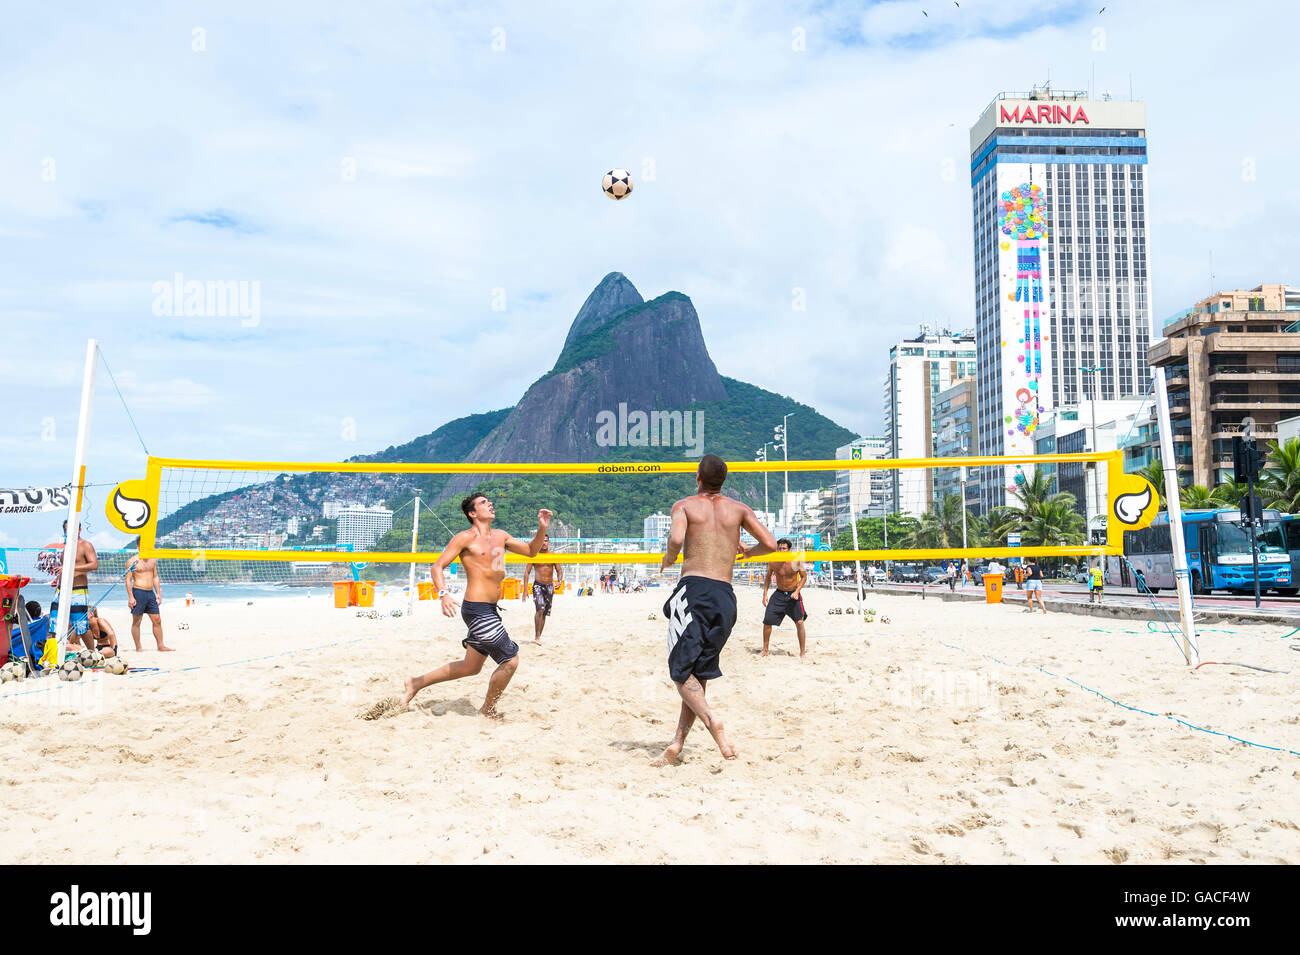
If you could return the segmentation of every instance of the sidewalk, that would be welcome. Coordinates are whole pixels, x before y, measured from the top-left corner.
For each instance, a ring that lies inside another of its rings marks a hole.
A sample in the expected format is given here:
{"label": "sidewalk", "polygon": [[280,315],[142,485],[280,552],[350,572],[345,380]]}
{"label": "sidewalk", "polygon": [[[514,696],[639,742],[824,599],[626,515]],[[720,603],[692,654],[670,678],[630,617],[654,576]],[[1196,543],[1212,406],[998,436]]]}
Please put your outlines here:
{"label": "sidewalk", "polygon": [[[1044,602],[1049,612],[1061,612],[1116,619],[1158,620],[1166,618],[1178,619],[1177,604],[1161,604],[1159,611],[1148,603],[1116,603],[1090,604],[1085,600],[1057,595],[1044,590]],[[1197,623],[1300,623],[1300,605],[1292,612],[1198,606],[1194,605]],[[864,588],[864,599],[873,594],[908,595],[927,600],[985,602],[984,588],[965,587],[950,593],[945,583],[920,589],[886,585]],[[1003,588],[1003,604],[1026,604],[1026,592],[1015,589],[1013,584],[1011,589]],[[856,591],[849,585],[833,591],[854,597]],[[1130,600],[1138,596],[1125,594]],[[819,588],[823,593],[830,588]]]}

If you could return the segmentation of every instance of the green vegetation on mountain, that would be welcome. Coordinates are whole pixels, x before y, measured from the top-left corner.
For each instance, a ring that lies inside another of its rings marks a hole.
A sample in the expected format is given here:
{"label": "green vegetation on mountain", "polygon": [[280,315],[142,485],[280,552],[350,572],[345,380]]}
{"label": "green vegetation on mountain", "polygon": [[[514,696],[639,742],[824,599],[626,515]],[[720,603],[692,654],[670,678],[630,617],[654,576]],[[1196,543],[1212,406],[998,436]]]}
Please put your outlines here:
{"label": "green vegetation on mountain", "polygon": [[679,301],[689,303],[689,297],[679,292],[670,292],[621,312],[606,324],[576,340],[564,348],[552,369],[539,380],[570,370],[578,365],[605,355],[617,346],[617,330],[631,319],[666,303]]}

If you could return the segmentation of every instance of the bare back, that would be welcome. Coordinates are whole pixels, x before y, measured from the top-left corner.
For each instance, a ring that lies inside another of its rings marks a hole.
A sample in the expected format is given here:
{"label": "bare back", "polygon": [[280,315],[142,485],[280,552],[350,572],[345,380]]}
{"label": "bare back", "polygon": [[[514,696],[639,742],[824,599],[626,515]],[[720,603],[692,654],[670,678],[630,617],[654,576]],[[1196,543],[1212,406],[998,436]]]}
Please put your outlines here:
{"label": "bare back", "polygon": [[685,513],[686,525],[681,576],[699,576],[727,582],[732,580],[734,563],[740,548],[740,531],[747,515],[752,518],[752,512],[748,506],[736,500],[712,493],[700,493],[679,501],[672,507],[675,518],[679,509]]}

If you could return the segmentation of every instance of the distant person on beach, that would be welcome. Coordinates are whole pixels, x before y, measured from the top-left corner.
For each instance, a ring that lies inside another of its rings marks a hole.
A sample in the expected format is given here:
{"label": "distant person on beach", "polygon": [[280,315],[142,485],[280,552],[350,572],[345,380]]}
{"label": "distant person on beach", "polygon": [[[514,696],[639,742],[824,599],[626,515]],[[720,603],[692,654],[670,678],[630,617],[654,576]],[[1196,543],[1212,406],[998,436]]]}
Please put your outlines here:
{"label": "distant person on beach", "polygon": [[[563,572],[561,567],[554,563],[526,565],[523,580],[523,589],[527,592],[529,576],[536,571],[531,593],[535,609],[535,642],[540,642],[546,619],[551,614],[555,583],[563,581]],[[549,535],[544,538],[540,553],[549,552]]]}
{"label": "distant person on beach", "polygon": [[[801,589],[807,579],[806,567],[799,561],[786,561],[779,563],[769,563],[764,580],[762,601],[766,610],[763,621],[763,657],[769,656],[769,644],[772,627],[780,624],[786,616],[795,623],[801,659],[806,655],[806,636],[804,623],[808,615],[802,600]],[[788,539],[783,538],[777,541],[778,551],[790,552],[792,545]],[[776,590],[770,601],[768,595],[769,585],[774,575],[776,579]]]}
{"label": "distant person on beach", "polygon": [[[727,472],[726,463],[714,453],[702,456],[697,471],[697,494],[677,501],[671,509],[672,520],[660,572],[672,567],[679,553],[685,552],[679,581],[662,609],[668,621],[668,670],[682,700],[677,728],[673,740],[653,765],[663,766],[676,764],[688,733],[697,718],[709,730],[725,759],[735,759],[738,753],[726,737],[721,721],[710,711],[705,698],[707,681],[722,676],[718,660],[736,620],[737,608],[732,582],[735,558],[771,554],[777,547],[772,535],[747,505],[721,495]],[[747,549],[740,545],[740,532],[743,527],[758,542]]]}
{"label": "distant person on beach", "polygon": [[155,558],[141,558],[138,554],[128,562],[124,585],[132,618],[131,630],[136,652],[142,652],[140,630],[142,617],[147,614],[151,620],[153,635],[159,651],[170,652],[173,648],[165,647],[160,613],[161,583]]}
{"label": "distant person on beach", "polygon": [[[405,679],[402,706],[407,705],[421,689],[439,683],[478,674],[489,657],[498,665],[491,676],[485,701],[478,713],[493,719],[500,719],[496,705],[517,669],[519,648],[505,630],[497,605],[505,572],[504,557],[506,551],[532,557],[542,550],[552,513],[545,509],[539,510],[537,530],[529,543],[517,540],[503,530],[491,528],[496,509],[484,494],[475,492],[462,501],[461,508],[472,527],[455,535],[443,550],[432,568],[432,579],[441,601],[442,614],[453,617],[458,606],[469,635],[461,642],[466,651],[463,660],[449,663],[435,670]],[[443,570],[457,558],[464,565],[467,579],[463,604],[458,605],[446,589]]]}
{"label": "distant person on beach", "polygon": [[[69,617],[70,633],[76,637],[84,636],[89,630],[88,610],[89,606],[88,574],[98,568],[98,561],[95,549],[89,541],[82,539],[79,526],[74,561],[74,574]],[[44,550],[58,550],[52,563],[53,575],[51,586],[56,589],[50,610],[51,627],[57,626],[62,572],[62,557],[67,538],[67,520],[63,524],[64,539],[47,545]]]}
{"label": "distant person on beach", "polygon": [[1037,562],[1036,558],[1029,557],[1024,571],[1025,579],[1025,586],[1027,590],[1027,612],[1032,613],[1034,602],[1036,597],[1039,606],[1043,613],[1047,613],[1043,598],[1043,575],[1041,566]]}
{"label": "distant person on beach", "polygon": [[1094,563],[1089,572],[1089,604],[1094,602],[1100,605],[1102,600],[1104,585],[1104,575],[1099,563]]}

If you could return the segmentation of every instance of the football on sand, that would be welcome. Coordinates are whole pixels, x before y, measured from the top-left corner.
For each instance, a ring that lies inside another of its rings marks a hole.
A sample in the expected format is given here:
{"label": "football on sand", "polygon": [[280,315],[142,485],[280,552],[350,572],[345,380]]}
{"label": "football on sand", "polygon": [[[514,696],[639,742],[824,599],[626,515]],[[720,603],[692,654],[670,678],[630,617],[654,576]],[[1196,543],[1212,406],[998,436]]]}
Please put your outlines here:
{"label": "football on sand", "polygon": [[632,192],[633,186],[628,171],[620,169],[613,169],[606,173],[603,178],[602,187],[606,195],[610,198],[616,200],[624,199]]}
{"label": "football on sand", "polygon": [[67,681],[77,681],[83,678],[84,673],[84,669],[80,662],[75,658],[68,658],[58,669],[58,675],[60,680]]}
{"label": "football on sand", "polygon": [[102,665],[104,658],[98,650],[87,650],[80,651],[77,657],[83,668],[89,669]]}
{"label": "football on sand", "polygon": [[16,660],[11,660],[0,667],[0,683],[5,683],[13,681],[25,679],[26,673],[26,665],[22,661]]}
{"label": "football on sand", "polygon": [[104,669],[112,674],[121,675],[127,672],[128,666],[124,660],[119,656],[115,656],[105,661]]}

